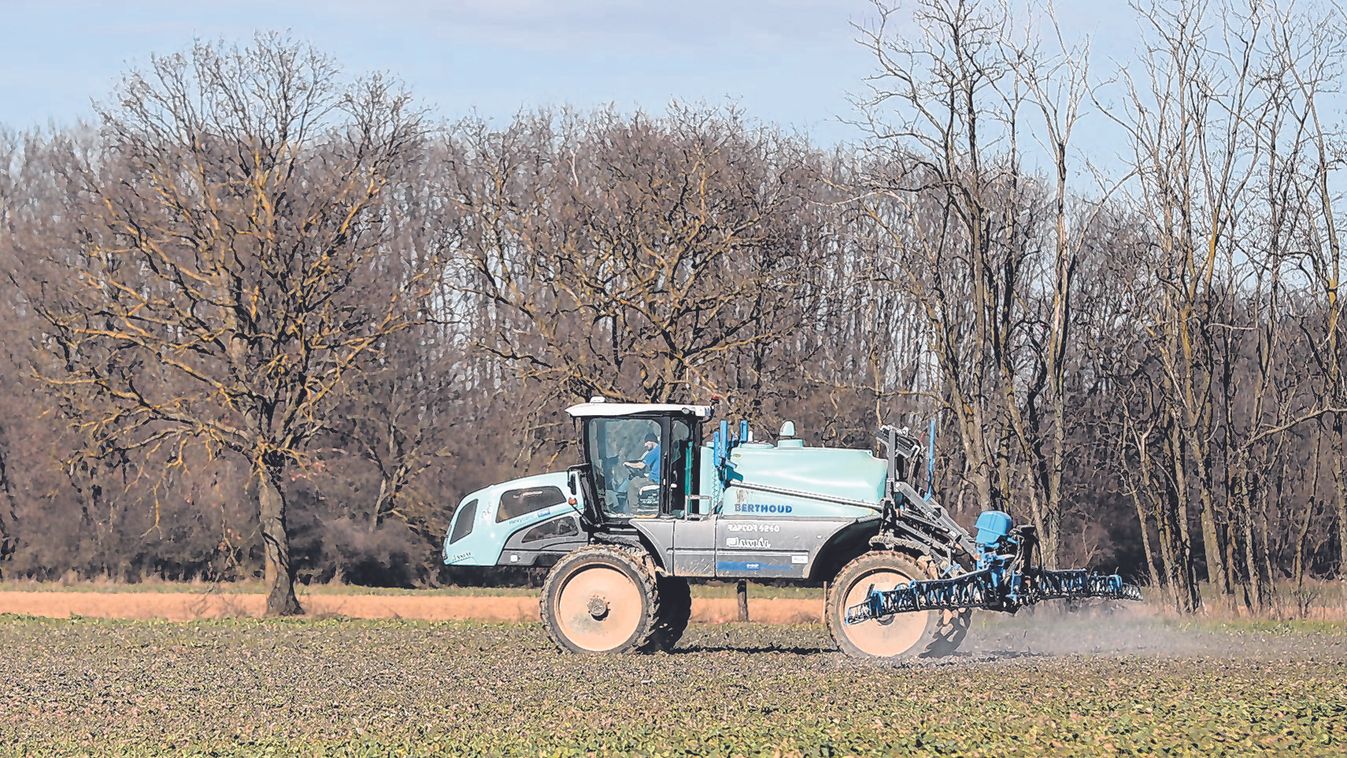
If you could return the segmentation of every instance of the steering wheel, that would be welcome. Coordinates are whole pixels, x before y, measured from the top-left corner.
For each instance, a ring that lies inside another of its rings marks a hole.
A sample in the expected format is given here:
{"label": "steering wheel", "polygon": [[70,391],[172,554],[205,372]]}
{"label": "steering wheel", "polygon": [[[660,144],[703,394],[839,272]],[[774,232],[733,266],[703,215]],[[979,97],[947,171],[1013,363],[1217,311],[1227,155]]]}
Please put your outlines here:
{"label": "steering wheel", "polygon": [[618,456],[613,456],[608,458],[603,459],[604,478],[610,488],[614,488],[619,484],[633,478],[635,474],[634,470],[624,465]]}

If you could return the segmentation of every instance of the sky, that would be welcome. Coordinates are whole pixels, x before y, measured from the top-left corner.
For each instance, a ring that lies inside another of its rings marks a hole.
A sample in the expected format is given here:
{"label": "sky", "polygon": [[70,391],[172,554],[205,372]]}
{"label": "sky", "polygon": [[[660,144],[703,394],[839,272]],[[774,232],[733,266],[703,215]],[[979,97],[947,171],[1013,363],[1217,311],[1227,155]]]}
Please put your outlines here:
{"label": "sky", "polygon": [[[49,0],[0,0],[0,124],[12,129],[69,124],[92,117],[92,100],[106,98],[123,70],[145,64],[150,54],[181,51],[199,39],[247,42],[256,31],[285,31],[333,56],[349,74],[383,70],[400,78],[431,111],[450,119],[474,112],[499,120],[530,107],[567,104],[584,108],[612,104],[621,110],[660,111],[671,101],[737,104],[751,117],[802,131],[821,144],[834,144],[860,136],[846,121],[855,115],[851,97],[862,94],[872,58],[857,42],[856,24],[872,24],[877,16],[868,0],[401,0],[271,0],[176,0]],[[1097,70],[1126,59],[1138,31],[1123,0],[1057,0],[1058,18],[1069,37],[1093,39]]]}

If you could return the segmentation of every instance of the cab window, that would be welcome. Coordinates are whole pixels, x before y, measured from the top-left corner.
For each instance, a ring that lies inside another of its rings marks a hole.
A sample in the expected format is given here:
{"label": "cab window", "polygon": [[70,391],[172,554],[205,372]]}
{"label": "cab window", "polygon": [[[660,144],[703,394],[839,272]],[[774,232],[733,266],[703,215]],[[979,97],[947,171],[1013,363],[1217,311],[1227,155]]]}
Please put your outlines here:
{"label": "cab window", "polygon": [[546,508],[566,502],[566,498],[558,487],[545,487],[510,490],[501,495],[496,517],[498,523]]}
{"label": "cab window", "polygon": [[459,507],[454,521],[449,540],[451,544],[460,540],[471,533],[476,516],[477,500],[473,499]]}
{"label": "cab window", "polygon": [[577,519],[572,516],[550,520],[531,528],[523,534],[520,541],[524,544],[550,539],[578,535],[580,532]]}
{"label": "cab window", "polygon": [[588,457],[592,465],[595,485],[602,510],[608,517],[657,516],[659,508],[659,482],[663,473],[660,423],[654,419],[597,417],[590,420],[587,437]]}

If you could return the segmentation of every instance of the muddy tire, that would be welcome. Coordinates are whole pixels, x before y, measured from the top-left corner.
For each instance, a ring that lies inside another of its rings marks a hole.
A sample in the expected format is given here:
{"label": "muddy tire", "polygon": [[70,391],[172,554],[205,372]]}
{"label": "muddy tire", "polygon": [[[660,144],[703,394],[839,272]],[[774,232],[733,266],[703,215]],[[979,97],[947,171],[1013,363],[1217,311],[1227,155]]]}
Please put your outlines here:
{"label": "muddy tire", "polygon": [[648,652],[656,648],[661,604],[655,566],[647,554],[636,549],[609,545],[593,545],[572,551],[556,563],[547,576],[540,599],[540,615],[550,638],[562,651],[578,653],[615,653]]}
{"label": "muddy tire", "polygon": [[939,574],[928,557],[915,558],[895,551],[877,550],[862,555],[844,566],[830,586],[826,604],[826,615],[829,632],[840,649],[853,657],[898,660],[919,657],[939,657],[953,653],[966,636],[971,611],[929,611],[897,614],[886,620],[872,620],[850,625],[845,623],[846,608],[864,601],[871,585],[885,590],[911,580],[934,577]]}
{"label": "muddy tire", "polygon": [[685,578],[662,576],[656,581],[660,598],[660,610],[655,638],[655,648],[668,651],[673,648],[685,633],[690,619],[691,609],[691,597],[689,584]]}

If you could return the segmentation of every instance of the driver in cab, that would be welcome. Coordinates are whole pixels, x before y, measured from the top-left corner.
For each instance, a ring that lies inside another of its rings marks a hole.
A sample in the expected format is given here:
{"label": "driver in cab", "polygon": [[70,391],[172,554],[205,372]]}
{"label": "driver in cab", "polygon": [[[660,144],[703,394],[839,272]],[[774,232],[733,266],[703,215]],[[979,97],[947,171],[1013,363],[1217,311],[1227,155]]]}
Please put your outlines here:
{"label": "driver in cab", "polygon": [[651,433],[646,435],[643,444],[646,452],[639,460],[627,461],[622,464],[632,470],[632,477],[627,486],[628,509],[630,513],[635,513],[639,504],[640,491],[646,487],[658,485],[660,481],[660,461],[661,451],[657,434]]}

